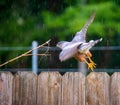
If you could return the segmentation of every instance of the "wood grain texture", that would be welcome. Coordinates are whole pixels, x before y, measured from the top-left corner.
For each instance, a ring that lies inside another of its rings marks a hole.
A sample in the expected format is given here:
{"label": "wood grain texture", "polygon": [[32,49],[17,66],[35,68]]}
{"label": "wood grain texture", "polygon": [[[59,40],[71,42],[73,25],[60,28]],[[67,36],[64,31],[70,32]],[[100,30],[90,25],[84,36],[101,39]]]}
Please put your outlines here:
{"label": "wood grain texture", "polygon": [[62,78],[62,104],[60,105],[85,105],[85,77],[82,73],[78,72],[73,72],[75,73],[68,72],[70,73],[66,73]]}
{"label": "wood grain texture", "polygon": [[13,75],[9,72],[0,72],[0,105],[12,105],[12,96],[13,90],[12,92],[13,86]]}
{"label": "wood grain texture", "polygon": [[13,91],[14,89],[13,101],[13,105],[36,105],[36,100],[37,98],[36,99],[37,94],[36,96],[37,92],[37,77],[34,73],[30,72],[19,72],[15,75],[14,82],[14,87]]}
{"label": "wood grain texture", "polygon": [[57,72],[42,72],[38,77],[38,84],[37,99],[37,105],[61,105],[61,75]]}
{"label": "wood grain texture", "polygon": [[58,72],[43,72],[38,75],[38,76],[31,72],[25,72],[21,71],[23,72],[19,72],[14,75],[13,75],[9,72],[0,72],[0,105],[120,105],[120,73],[116,72],[110,77],[107,73],[103,72],[91,72],[86,78],[82,73],[78,72],[69,72],[65,73],[62,77]]}
{"label": "wood grain texture", "polygon": [[110,105],[120,105],[120,73],[117,72],[115,73],[111,76],[110,92]]}
{"label": "wood grain texture", "polygon": [[[99,73],[93,72],[89,74],[86,79],[86,105],[109,105],[109,97],[110,99],[109,95],[109,92],[110,78],[108,74],[106,73]],[[113,105],[115,105],[114,103]]]}

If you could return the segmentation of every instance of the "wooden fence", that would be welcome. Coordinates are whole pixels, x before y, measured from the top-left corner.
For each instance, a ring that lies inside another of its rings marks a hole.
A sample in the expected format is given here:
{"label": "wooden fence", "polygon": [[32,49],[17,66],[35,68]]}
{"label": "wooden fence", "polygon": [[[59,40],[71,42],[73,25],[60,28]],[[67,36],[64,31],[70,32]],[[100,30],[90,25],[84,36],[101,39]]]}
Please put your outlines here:
{"label": "wooden fence", "polygon": [[19,72],[15,74],[14,75],[9,72],[0,72],[0,105],[120,105],[120,73],[116,72],[111,76],[104,72],[97,73],[95,72],[91,72],[86,78],[83,74],[79,72],[69,72],[65,73],[62,77],[58,72],[43,72],[38,75],[36,75],[31,72]]}

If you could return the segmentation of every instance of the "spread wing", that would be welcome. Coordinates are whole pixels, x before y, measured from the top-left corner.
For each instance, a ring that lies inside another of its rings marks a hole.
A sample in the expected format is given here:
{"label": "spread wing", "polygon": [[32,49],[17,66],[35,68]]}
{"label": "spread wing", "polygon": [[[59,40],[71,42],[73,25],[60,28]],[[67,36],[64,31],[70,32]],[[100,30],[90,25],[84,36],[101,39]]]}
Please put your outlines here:
{"label": "spread wing", "polygon": [[86,33],[89,25],[93,22],[95,15],[95,13],[93,13],[88,21],[80,31],[76,33],[75,37],[73,38],[72,42],[84,42],[82,43],[86,42],[86,38],[85,40],[86,36]]}
{"label": "spread wing", "polygon": [[69,42],[69,45],[68,45],[62,49],[61,54],[60,52],[59,59],[62,61],[64,61],[74,56],[77,52],[77,47],[79,46],[80,42],[79,43],[75,43]]}
{"label": "spread wing", "polygon": [[58,42],[56,46],[62,49],[68,45],[69,45],[70,42],[65,41],[62,41]]}

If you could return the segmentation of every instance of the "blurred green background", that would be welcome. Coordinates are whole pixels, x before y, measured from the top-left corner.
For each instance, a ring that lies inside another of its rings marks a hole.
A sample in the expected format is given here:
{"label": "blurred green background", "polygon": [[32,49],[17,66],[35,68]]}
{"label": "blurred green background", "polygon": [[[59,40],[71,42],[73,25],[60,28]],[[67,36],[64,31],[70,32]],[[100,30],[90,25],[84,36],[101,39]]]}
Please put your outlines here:
{"label": "blurred green background", "polygon": [[[31,46],[32,41],[35,40],[40,44],[41,44],[50,39],[55,37],[58,40],[55,42],[62,40],[66,40],[70,41],[73,37],[76,32],[80,30],[87,21],[93,11],[96,12],[96,16],[93,23],[92,23],[88,29],[87,34],[87,40],[101,38],[99,37],[103,37],[103,39],[102,43],[101,43],[96,46],[119,46],[120,44],[120,0],[102,0],[98,1],[94,0],[0,0],[0,47],[8,47],[27,46]],[[120,68],[120,64],[119,62],[120,54],[119,56],[120,51],[115,50],[114,52],[108,50],[106,51],[93,51],[94,55],[93,58],[98,64],[98,68],[113,68]],[[2,63],[23,53],[25,51],[0,51],[0,63]],[[30,67],[30,57],[26,57],[19,60],[18,60],[2,68],[13,67]],[[39,64],[43,67],[53,67],[51,66],[43,66],[45,65],[41,63]],[[61,67],[66,67],[67,68],[68,63]],[[77,67],[73,64],[72,66],[68,66],[69,67]],[[55,65],[63,65],[59,63],[58,63]],[[55,47],[55,44],[51,45]],[[76,61],[74,61],[75,63],[76,65]],[[62,66],[58,66],[56,67],[60,67]],[[112,57],[115,56],[117,57]]]}

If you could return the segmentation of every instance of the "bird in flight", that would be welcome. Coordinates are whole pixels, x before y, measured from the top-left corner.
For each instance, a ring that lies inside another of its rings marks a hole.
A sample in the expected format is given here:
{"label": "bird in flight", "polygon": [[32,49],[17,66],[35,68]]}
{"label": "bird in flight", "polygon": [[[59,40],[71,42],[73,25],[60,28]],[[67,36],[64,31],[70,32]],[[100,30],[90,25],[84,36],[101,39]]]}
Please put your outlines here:
{"label": "bird in flight", "polygon": [[95,15],[95,13],[93,13],[90,18],[81,30],[75,34],[74,39],[73,37],[72,41],[68,42],[69,41],[62,41],[58,42],[56,46],[62,49],[62,50],[59,55],[59,58],[61,62],[64,61],[65,61],[73,57],[77,60],[83,62],[84,62],[88,65],[88,69],[92,70],[92,72],[95,67],[96,69],[96,65],[92,59],[91,60],[92,55],[90,51],[89,51],[93,46],[99,42],[103,41],[102,40],[102,38],[101,38],[97,40],[91,40],[88,42],[86,42],[86,33],[89,25],[93,22]]}

